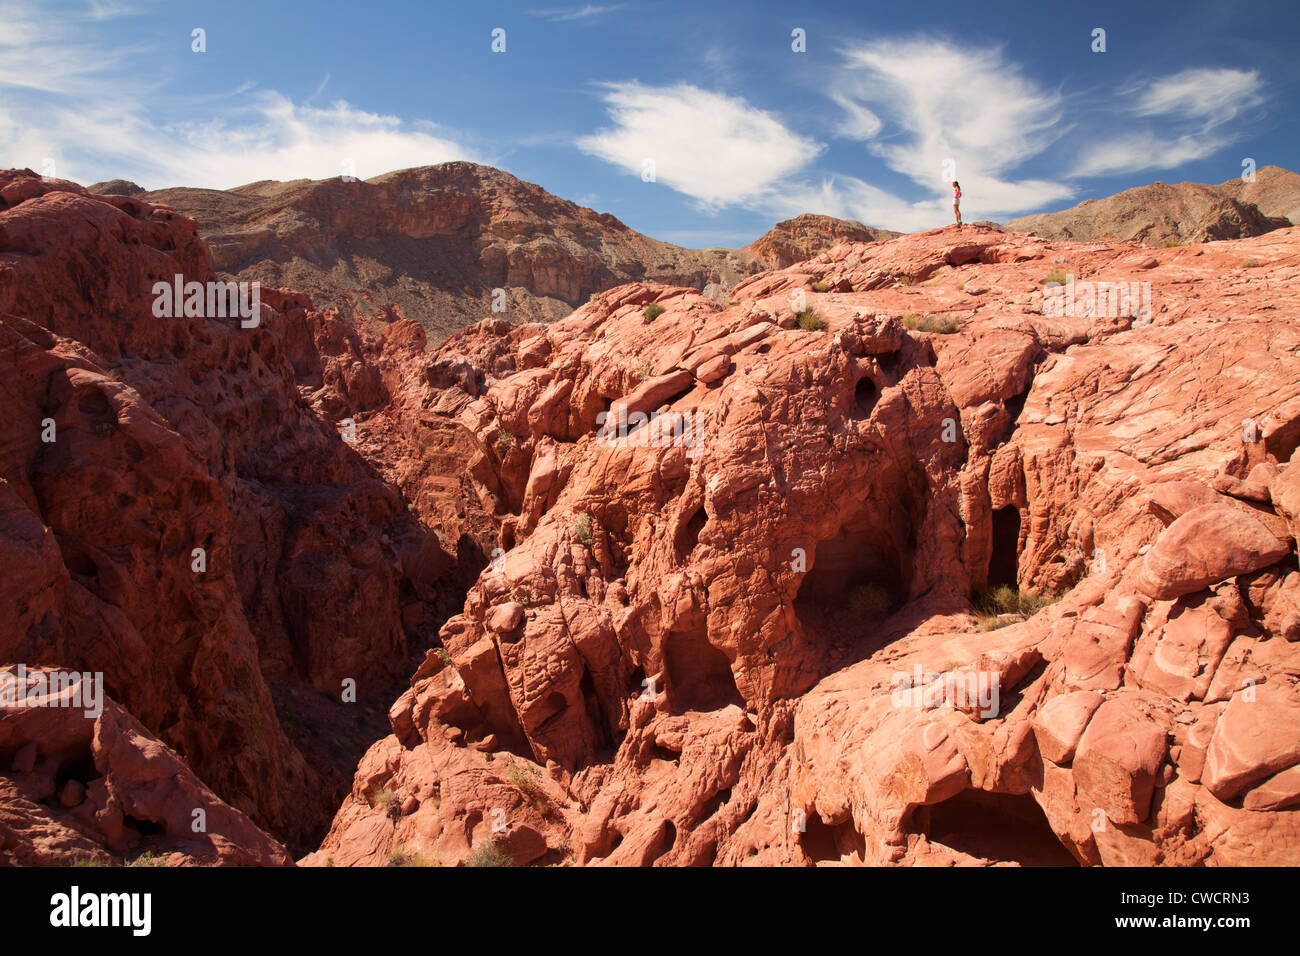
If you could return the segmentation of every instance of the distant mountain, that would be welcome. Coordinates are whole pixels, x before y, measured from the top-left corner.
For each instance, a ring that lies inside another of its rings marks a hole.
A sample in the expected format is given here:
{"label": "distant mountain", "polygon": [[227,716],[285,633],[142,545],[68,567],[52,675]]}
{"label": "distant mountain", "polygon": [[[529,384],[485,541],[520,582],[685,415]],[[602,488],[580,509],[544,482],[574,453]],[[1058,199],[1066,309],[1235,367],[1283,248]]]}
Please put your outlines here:
{"label": "distant mountain", "polygon": [[1005,223],[1006,230],[1037,235],[1050,239],[1087,241],[1120,240],[1160,246],[1172,241],[1192,242],[1249,237],[1300,222],[1300,175],[1273,165],[1258,170],[1254,182],[1244,184],[1238,177],[1218,185],[1186,183],[1171,185],[1160,182],[1132,189],[1101,199],[1089,200],[1059,212],[1018,217]]}
{"label": "distant mountain", "polygon": [[[242,279],[307,291],[318,308],[330,308],[358,323],[407,317],[421,322],[435,341],[495,313],[516,322],[564,317],[594,293],[632,281],[651,281],[700,288],[715,285],[718,298],[739,280],[758,271],[806,259],[841,241],[873,241],[898,234],[824,216],[802,216],[782,223],[749,246],[738,249],[687,249],[641,235],[614,217],[574,204],[500,170],[463,161],[393,172],[364,181],[322,180],[264,181],[228,190],[173,188],[150,191],[120,180],[90,186],[91,193],[127,195],[166,205],[197,220],[217,270]],[[495,289],[505,289],[505,313],[493,312]]]}

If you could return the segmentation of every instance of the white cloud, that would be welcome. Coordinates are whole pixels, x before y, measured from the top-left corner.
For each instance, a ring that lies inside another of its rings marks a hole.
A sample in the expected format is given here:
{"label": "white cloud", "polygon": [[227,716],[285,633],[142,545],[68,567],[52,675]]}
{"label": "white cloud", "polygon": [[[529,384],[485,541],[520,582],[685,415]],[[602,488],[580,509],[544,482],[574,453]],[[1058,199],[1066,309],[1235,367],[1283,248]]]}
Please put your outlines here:
{"label": "white cloud", "polygon": [[832,81],[831,97],[844,111],[838,134],[862,141],[891,168],[933,193],[933,199],[907,204],[859,181],[841,177],[848,203],[884,211],[890,220],[868,219],[871,224],[904,228],[944,222],[951,215],[950,184],[955,178],[963,183],[963,215],[970,220],[1029,210],[1073,195],[1070,185],[1040,179],[1016,181],[1007,175],[1051,146],[1061,134],[1062,98],[1059,93],[1041,88],[994,48],[967,49],[936,39],[866,41],[842,47],[846,69]]}
{"label": "white cloud", "polygon": [[552,22],[564,22],[588,19],[621,9],[624,4],[610,5],[603,5],[587,4],[580,7],[529,11],[532,15],[544,18]]}
{"label": "white cloud", "polygon": [[1258,72],[1221,68],[1194,68],[1155,80],[1146,85],[1130,87],[1123,94],[1137,97],[1128,110],[1133,116],[1162,120],[1159,126],[1149,122],[1143,129],[1124,128],[1082,148],[1068,175],[1082,177],[1137,172],[1150,169],[1171,169],[1210,156],[1230,144],[1228,138],[1212,131],[1235,118],[1242,111],[1262,103],[1262,84]]}
{"label": "white cloud", "polygon": [[1258,72],[1223,68],[1198,68],[1186,70],[1151,83],[1138,99],[1134,112],[1142,116],[1170,115],[1200,122],[1206,127],[1218,125],[1233,118],[1242,110],[1260,103],[1262,85]]}
{"label": "white cloud", "polygon": [[[8,21],[6,34],[0,41],[0,141],[7,142],[6,162],[40,169],[53,158],[56,175],[85,183],[114,178],[131,179],[148,188],[179,185],[225,188],[263,179],[327,178],[340,175],[349,160],[356,176],[366,178],[395,169],[476,157],[428,123],[414,123],[360,109],[340,100],[324,108],[296,102],[273,90],[257,91],[249,83],[222,97],[189,97],[180,118],[165,118],[171,101],[167,91],[137,79],[130,62],[140,51],[102,49],[85,38],[76,19],[49,17],[22,3],[0,4],[0,20]],[[118,15],[118,8],[105,2],[93,8],[88,20]],[[208,115],[193,119],[197,107]]]}
{"label": "white cloud", "polygon": [[1069,171],[1071,177],[1099,176],[1153,169],[1172,169],[1213,154],[1226,145],[1222,139],[1191,135],[1170,138],[1149,132],[1125,134],[1085,148]]}
{"label": "white cloud", "polygon": [[748,202],[763,195],[776,182],[810,163],[823,149],[822,144],[789,131],[775,116],[751,106],[743,99],[712,92],[684,83],[669,87],[649,87],[636,82],[607,84],[604,98],[614,126],[577,139],[578,148],[640,176],[647,160],[653,161],[657,181],[713,207]]}

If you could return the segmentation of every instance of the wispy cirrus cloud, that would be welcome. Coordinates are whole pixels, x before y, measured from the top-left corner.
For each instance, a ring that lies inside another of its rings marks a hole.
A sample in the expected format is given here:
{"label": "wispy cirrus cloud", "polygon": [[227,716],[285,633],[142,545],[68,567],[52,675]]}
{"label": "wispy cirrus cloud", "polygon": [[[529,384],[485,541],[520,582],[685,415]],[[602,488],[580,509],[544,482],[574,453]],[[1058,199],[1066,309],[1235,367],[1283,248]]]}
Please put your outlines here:
{"label": "wispy cirrus cloud", "polygon": [[[1207,158],[1232,143],[1223,127],[1242,113],[1263,103],[1263,84],[1258,71],[1223,68],[1191,68],[1175,74],[1128,86],[1120,94],[1127,102],[1111,125],[1118,130],[1083,148],[1068,175],[1084,177],[1157,169],[1174,169],[1186,163]],[[1147,121],[1136,125],[1128,116]]]}
{"label": "wispy cirrus cloud", "polygon": [[635,81],[605,84],[602,96],[613,125],[576,140],[578,148],[639,176],[652,162],[655,179],[711,208],[751,203],[768,195],[781,180],[812,162],[824,145],[792,131],[771,113],[755,108],[742,98],[709,91],[685,83],[664,87],[647,86]]}
{"label": "wispy cirrus cloud", "polygon": [[588,4],[578,7],[529,11],[531,15],[545,19],[552,22],[566,22],[591,19],[623,8],[626,4],[605,5]]}
{"label": "wispy cirrus cloud", "polygon": [[905,175],[934,198],[906,204],[851,178],[836,177],[846,187],[845,202],[871,209],[889,208],[894,226],[918,226],[943,214],[952,180],[959,179],[971,201],[970,219],[1018,212],[1071,196],[1074,189],[1067,183],[1035,178],[1016,179],[1013,172],[1052,146],[1061,134],[1065,111],[1062,95],[1033,81],[998,48],[967,48],[942,40],[915,38],[849,43],[839,49],[844,64],[831,81],[830,96],[843,112],[836,131],[840,136],[861,141],[893,171]]}

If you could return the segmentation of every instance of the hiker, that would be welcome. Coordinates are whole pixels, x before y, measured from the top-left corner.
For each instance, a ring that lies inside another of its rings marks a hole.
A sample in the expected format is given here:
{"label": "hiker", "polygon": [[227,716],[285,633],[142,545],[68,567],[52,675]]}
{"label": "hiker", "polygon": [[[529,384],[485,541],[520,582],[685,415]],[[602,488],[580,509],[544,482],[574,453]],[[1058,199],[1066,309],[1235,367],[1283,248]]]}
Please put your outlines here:
{"label": "hiker", "polygon": [[956,224],[959,229],[963,224],[959,205],[961,197],[961,191],[958,181],[952,181],[953,191],[953,207],[956,220]]}

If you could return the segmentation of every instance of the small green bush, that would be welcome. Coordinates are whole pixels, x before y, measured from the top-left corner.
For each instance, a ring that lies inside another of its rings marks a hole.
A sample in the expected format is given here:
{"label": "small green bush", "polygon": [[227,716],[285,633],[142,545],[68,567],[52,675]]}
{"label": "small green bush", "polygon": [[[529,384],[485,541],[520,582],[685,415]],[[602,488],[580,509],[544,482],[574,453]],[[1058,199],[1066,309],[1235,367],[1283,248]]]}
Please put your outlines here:
{"label": "small green bush", "polygon": [[493,842],[482,844],[474,850],[467,862],[468,867],[507,867],[513,865],[513,861],[509,854],[502,849],[494,840]]}
{"label": "small green bush", "polygon": [[515,445],[515,437],[510,433],[504,430],[499,430],[496,439],[496,444],[500,453],[505,454]]}
{"label": "small green bush", "polygon": [[651,323],[666,311],[664,306],[657,303],[651,303],[643,310],[644,322],[647,324]]}
{"label": "small green bush", "polygon": [[579,541],[585,546],[590,547],[593,541],[592,518],[586,514],[579,514],[574,521],[574,532]]}
{"label": "small green bush", "polygon": [[1183,245],[1182,241],[1178,239],[1169,239],[1164,243],[1164,247],[1167,248],[1179,247]]}
{"label": "small green bush", "polygon": [[798,328],[807,331],[819,331],[827,328],[827,324],[825,320],[815,314],[811,307],[802,311],[795,312]]}
{"label": "small green bush", "polygon": [[1052,269],[1040,282],[1045,285],[1054,283],[1060,285],[1066,284],[1068,277],[1067,273],[1060,269]]}
{"label": "small green bush", "polygon": [[542,784],[539,771],[535,768],[526,766],[518,763],[512,758],[507,758],[506,777],[510,784],[528,796],[535,797],[542,793]]}
{"label": "small green bush", "polygon": [[824,293],[829,291],[830,287],[829,283],[822,281],[816,281],[811,284],[812,291],[819,293]]}
{"label": "small green bush", "polygon": [[973,601],[981,629],[986,631],[1002,627],[1015,622],[1009,621],[998,621],[1000,617],[1012,614],[1027,618],[1046,607],[1059,601],[1061,596],[1042,595],[1027,591],[1022,592],[1006,585],[986,589],[978,593]]}
{"label": "small green bush", "polygon": [[954,318],[910,313],[903,316],[902,321],[906,329],[941,334],[951,334],[957,332],[961,326]]}

